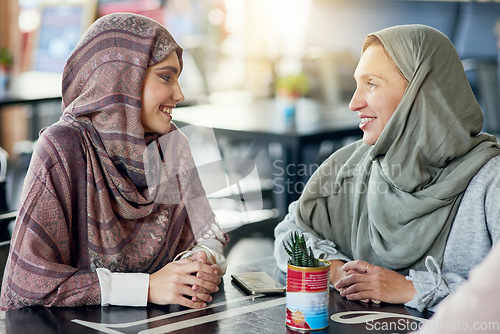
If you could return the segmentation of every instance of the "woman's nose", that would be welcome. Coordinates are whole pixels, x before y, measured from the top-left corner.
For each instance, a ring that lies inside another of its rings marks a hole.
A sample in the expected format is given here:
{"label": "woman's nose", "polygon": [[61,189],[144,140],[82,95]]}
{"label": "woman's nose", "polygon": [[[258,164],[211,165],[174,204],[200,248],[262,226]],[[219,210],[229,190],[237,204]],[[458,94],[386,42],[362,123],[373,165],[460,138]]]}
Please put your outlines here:
{"label": "woman's nose", "polygon": [[356,89],[353,95],[349,104],[349,109],[353,111],[357,111],[363,108],[366,104],[366,102],[360,91],[357,89]]}
{"label": "woman's nose", "polygon": [[173,96],[172,94],[172,99],[176,101],[176,103],[180,103],[184,101],[185,98],[182,92],[182,90],[178,82],[176,86],[174,89]]}

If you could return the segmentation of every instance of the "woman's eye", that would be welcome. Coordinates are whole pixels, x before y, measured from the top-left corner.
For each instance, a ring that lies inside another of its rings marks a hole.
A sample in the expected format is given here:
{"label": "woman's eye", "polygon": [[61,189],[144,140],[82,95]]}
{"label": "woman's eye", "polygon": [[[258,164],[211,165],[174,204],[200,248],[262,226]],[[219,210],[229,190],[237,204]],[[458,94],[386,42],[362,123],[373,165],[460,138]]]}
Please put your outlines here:
{"label": "woman's eye", "polygon": [[169,82],[172,77],[170,76],[162,76],[161,78],[167,82]]}
{"label": "woman's eye", "polygon": [[373,83],[371,82],[369,82],[367,83],[370,88],[374,88],[376,85]]}

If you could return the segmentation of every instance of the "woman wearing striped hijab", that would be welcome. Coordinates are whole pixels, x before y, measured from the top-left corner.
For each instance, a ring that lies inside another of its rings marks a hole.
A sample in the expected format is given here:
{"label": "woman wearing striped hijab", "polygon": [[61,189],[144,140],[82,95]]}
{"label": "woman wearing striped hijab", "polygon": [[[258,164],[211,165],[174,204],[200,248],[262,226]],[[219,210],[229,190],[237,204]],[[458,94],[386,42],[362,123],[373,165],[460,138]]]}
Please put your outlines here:
{"label": "woman wearing striped hijab", "polygon": [[1,306],[5,309],[36,305],[52,306],[109,305],[145,306],[149,302],[159,304],[178,304],[194,308],[204,308],[217,288],[226,265],[222,250],[225,239],[205,196],[186,139],[172,122],[172,111],[184,98],[178,82],[182,67],[182,49],[163,26],[151,19],[130,13],[116,13],[99,18],[86,32],[68,60],[63,73],[63,115],[58,122],[41,131],[25,182],[2,287]]}

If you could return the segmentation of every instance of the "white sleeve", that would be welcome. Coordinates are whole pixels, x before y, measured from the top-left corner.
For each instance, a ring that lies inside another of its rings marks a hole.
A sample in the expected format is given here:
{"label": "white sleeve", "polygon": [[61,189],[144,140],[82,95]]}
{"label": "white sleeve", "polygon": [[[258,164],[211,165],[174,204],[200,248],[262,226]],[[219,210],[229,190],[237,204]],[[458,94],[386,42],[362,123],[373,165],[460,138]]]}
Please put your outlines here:
{"label": "white sleeve", "polygon": [[114,273],[107,269],[98,267],[96,271],[98,276],[101,292],[101,305],[104,306],[110,305],[129,306],[147,306],[149,287],[149,274],[141,273]]}

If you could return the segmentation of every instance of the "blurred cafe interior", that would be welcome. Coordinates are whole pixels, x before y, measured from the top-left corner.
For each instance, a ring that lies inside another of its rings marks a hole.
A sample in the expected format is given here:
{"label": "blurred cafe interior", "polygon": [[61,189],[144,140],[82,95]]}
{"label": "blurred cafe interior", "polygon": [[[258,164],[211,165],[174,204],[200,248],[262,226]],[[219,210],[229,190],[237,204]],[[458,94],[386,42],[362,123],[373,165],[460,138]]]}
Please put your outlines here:
{"label": "blurred cafe interior", "polygon": [[[396,24],[421,23],[437,28],[449,37],[458,51],[472,87],[485,115],[484,132],[500,134],[499,42],[500,26],[500,1],[317,0],[0,0],[0,225],[1,241],[9,241],[23,182],[39,130],[57,121],[61,115],[61,75],[65,62],[84,31],[97,18],[113,12],[134,12],[150,17],[164,24],[184,50],[184,68],[180,79],[185,99],[173,115],[174,122],[188,130],[196,164],[225,160],[228,183],[206,191],[223,229],[230,235],[228,263],[234,256],[256,256],[272,252],[273,228],[286,215],[288,203],[298,198],[306,181],[322,161],[338,148],[362,137],[355,114],[347,108],[355,86],[353,75],[366,34]],[[244,250],[248,242],[253,243],[252,253]],[[295,91],[293,100],[287,93],[287,89]]]}

